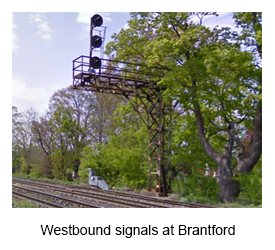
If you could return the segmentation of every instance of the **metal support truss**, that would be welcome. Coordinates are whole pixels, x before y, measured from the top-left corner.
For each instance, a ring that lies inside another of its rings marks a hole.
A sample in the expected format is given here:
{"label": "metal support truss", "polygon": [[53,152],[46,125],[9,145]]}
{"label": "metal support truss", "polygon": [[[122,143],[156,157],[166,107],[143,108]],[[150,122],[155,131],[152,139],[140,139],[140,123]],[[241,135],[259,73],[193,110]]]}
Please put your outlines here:
{"label": "metal support truss", "polygon": [[157,192],[167,195],[168,189],[167,180],[167,176],[171,163],[171,126],[172,106],[163,102],[162,89],[157,85],[164,73],[158,68],[149,68],[145,66],[137,64],[120,62],[112,60],[101,59],[101,68],[90,70],[89,63],[90,57],[85,56],[81,56],[73,61],[73,88],[89,91],[122,95],[128,99],[134,109],[148,128],[149,135],[148,146],[148,192],[155,188]]}

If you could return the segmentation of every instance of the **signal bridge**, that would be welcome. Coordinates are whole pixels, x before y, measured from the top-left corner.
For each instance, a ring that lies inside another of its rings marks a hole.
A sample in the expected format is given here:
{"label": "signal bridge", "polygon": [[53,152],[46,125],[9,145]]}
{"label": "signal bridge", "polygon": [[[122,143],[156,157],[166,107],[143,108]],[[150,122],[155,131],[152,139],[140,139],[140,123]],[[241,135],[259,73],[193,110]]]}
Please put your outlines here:
{"label": "signal bridge", "polygon": [[121,95],[128,99],[134,109],[147,127],[149,135],[148,142],[148,185],[147,190],[156,192],[160,195],[167,195],[168,189],[167,178],[171,165],[171,133],[172,103],[166,104],[163,101],[162,93],[165,88],[157,85],[164,75],[164,70],[154,67],[148,67],[145,65],[98,58],[92,55],[93,49],[102,47],[105,37],[93,36],[93,30],[97,27],[102,25],[103,21],[102,17],[98,15],[94,15],[91,19],[91,35],[90,56],[80,56],[73,61],[73,89],[96,92]]}

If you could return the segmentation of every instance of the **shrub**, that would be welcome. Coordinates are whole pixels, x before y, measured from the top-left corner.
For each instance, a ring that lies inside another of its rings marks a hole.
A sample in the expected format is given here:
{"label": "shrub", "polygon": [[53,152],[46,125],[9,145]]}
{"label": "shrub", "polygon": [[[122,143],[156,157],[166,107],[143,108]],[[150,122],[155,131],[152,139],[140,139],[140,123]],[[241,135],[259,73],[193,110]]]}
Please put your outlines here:
{"label": "shrub", "polygon": [[239,198],[239,200],[244,201],[247,203],[251,203],[255,205],[258,205],[262,203],[262,176],[261,171],[252,171],[251,173],[247,174],[239,174],[238,178],[237,179],[241,184],[241,190]]}
{"label": "shrub", "polygon": [[207,200],[216,201],[218,196],[218,185],[217,181],[214,177],[210,176],[206,176],[201,174],[194,171],[191,175],[186,176],[188,175],[179,174],[177,178],[172,181],[172,191],[176,193],[180,196],[189,197],[190,201]]}

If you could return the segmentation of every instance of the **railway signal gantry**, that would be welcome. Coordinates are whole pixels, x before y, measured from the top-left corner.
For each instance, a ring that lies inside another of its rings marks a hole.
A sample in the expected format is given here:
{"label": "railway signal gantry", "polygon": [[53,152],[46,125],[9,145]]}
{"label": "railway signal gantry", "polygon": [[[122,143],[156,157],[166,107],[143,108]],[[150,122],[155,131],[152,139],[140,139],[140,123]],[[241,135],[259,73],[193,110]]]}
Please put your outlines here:
{"label": "railway signal gantry", "polygon": [[155,67],[149,67],[144,65],[105,59],[93,56],[93,51],[98,50],[102,53],[105,37],[106,27],[101,27],[103,20],[101,16],[97,14],[91,18],[90,47],[90,52],[89,56],[80,56],[73,61],[73,89],[103,93],[107,93],[121,95],[128,99],[134,109],[147,127],[149,136],[148,141],[148,191],[155,187],[157,192],[166,196],[168,191],[167,177],[171,164],[171,133],[172,105],[164,103],[162,94],[165,88],[157,85],[164,75],[163,69]]}

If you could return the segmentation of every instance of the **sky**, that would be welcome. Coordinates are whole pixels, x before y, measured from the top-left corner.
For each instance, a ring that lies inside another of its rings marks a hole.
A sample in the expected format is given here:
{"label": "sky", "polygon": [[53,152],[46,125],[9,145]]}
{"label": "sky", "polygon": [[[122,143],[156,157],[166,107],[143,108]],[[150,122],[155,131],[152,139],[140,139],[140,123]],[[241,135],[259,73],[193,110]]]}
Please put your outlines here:
{"label": "sky", "polygon": [[[12,12],[12,105],[17,107],[21,113],[31,107],[41,114],[47,110],[50,98],[57,90],[68,87],[72,85],[72,61],[80,55],[89,55],[89,36],[90,18],[97,13],[87,12]],[[105,46],[110,41],[113,34],[118,32],[123,28],[127,28],[127,22],[130,18],[129,12],[98,12],[103,18],[103,26],[107,27],[105,41]],[[231,12],[221,12],[219,17],[207,18],[204,19],[204,24],[210,27],[218,26],[228,26],[234,29],[234,24]]]}

